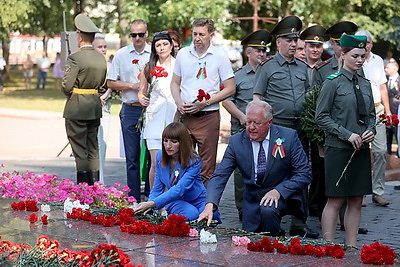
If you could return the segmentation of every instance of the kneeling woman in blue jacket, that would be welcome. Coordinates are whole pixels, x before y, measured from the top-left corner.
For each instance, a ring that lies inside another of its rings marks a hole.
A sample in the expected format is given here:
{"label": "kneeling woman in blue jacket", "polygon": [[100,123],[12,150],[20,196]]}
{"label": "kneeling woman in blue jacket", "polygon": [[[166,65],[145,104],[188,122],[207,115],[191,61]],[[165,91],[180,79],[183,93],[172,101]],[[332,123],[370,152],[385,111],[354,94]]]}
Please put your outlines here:
{"label": "kneeling woman in blue jacket", "polygon": [[196,220],[205,207],[206,190],[203,184],[200,173],[201,164],[201,160],[194,151],[190,135],[186,126],[179,122],[173,122],[166,127],[162,134],[162,150],[157,152],[156,163],[156,169],[154,185],[151,191],[148,201],[140,203],[135,211],[138,213],[147,213],[153,208],[159,210],[165,208],[168,214],[175,214],[185,216],[187,220]]}

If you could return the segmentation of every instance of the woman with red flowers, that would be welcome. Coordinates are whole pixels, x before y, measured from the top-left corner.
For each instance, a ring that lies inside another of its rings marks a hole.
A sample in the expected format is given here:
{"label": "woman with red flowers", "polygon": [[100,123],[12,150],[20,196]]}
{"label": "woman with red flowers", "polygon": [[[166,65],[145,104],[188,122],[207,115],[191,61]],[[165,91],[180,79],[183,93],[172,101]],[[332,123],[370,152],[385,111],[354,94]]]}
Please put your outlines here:
{"label": "woman with red flowers", "polygon": [[321,221],[323,237],[328,240],[333,241],[337,224],[339,211],[344,201],[347,200],[347,206],[344,219],[344,224],[346,231],[346,244],[356,246],[358,231],[361,215],[361,208],[363,196],[372,193],[371,166],[369,143],[373,141],[375,130],[375,111],[370,82],[357,72],[363,65],[366,55],[365,49],[367,42],[366,36],[356,36],[344,34],[340,39],[340,46],[342,47],[340,71],[330,75],[324,82],[317,100],[316,115],[317,124],[325,131],[325,190],[328,200],[323,212]]}
{"label": "woman with red flowers", "polygon": [[[150,190],[153,186],[157,151],[161,150],[161,135],[162,131],[167,125],[173,121],[174,115],[176,110],[176,106],[171,94],[170,85],[172,77],[172,73],[175,63],[173,42],[167,31],[155,33],[152,43],[150,59],[146,66],[141,70],[140,77],[144,77],[140,81],[138,96],[140,103],[146,108],[144,124],[143,137],[146,141],[147,147],[150,153],[151,161],[151,166],[149,174],[149,180]],[[162,77],[155,76],[152,72],[161,66],[164,70]]]}
{"label": "woman with red flowers", "polygon": [[201,160],[194,151],[190,135],[186,126],[179,122],[173,122],[166,127],[162,134],[162,150],[157,153],[155,178],[154,185],[151,191],[148,202],[141,202],[135,211],[139,213],[147,213],[153,208],[159,210],[165,208],[168,214],[175,214],[185,216],[187,220],[195,220],[204,209],[205,205],[206,190],[203,184],[200,174]]}

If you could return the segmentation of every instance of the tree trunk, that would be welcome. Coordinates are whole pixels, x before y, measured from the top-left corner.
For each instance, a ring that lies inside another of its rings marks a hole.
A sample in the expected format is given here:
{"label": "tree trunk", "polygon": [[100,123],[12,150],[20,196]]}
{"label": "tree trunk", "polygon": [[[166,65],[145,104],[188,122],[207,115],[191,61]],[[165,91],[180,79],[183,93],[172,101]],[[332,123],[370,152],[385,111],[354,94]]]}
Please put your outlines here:
{"label": "tree trunk", "polygon": [[126,6],[126,1],[124,0],[117,0],[116,5],[116,11],[118,15],[118,25],[119,27],[118,32],[120,35],[120,47],[123,47],[127,45],[129,40],[128,39],[128,38],[126,34],[124,34],[127,30],[131,31],[128,28],[129,24],[127,20],[122,18],[122,16],[124,9],[125,4]]}

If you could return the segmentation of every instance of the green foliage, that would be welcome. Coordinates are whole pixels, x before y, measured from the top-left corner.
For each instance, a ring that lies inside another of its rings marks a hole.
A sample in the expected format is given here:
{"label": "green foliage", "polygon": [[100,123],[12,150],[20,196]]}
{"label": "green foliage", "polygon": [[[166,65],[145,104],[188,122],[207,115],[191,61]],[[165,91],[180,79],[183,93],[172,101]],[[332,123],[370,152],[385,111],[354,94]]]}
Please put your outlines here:
{"label": "green foliage", "polygon": [[[168,28],[177,29],[181,35],[191,28],[191,23],[195,18],[204,17],[210,17],[215,21],[217,30],[222,31],[225,39],[240,40],[253,30],[253,20],[235,20],[234,17],[251,17],[254,11],[251,1],[219,0],[211,1],[179,0],[84,0],[85,12],[91,15],[95,23],[104,32],[113,32],[121,34],[123,41],[128,41],[129,22],[134,19],[141,18],[148,22],[149,32],[153,33]],[[328,27],[341,20],[351,20],[357,23],[360,28],[369,30],[378,39],[389,41],[393,44],[398,44],[398,39],[400,24],[399,19],[400,9],[399,0],[332,0],[328,1],[306,0],[287,1],[271,0],[259,0],[258,13],[260,17],[279,18],[293,14],[298,15],[303,21],[303,28],[316,23]],[[69,1],[51,0],[2,0],[2,9],[0,9],[0,39],[6,39],[10,32],[17,31],[30,34],[53,36],[63,30],[62,19],[62,12],[66,10],[67,20],[67,30],[73,30],[74,7],[78,0]],[[259,21],[259,28],[271,30],[275,24]]]}
{"label": "green foliage", "polygon": [[31,5],[33,1],[31,0],[22,1],[8,0],[2,0],[0,11],[0,39],[7,40],[11,31],[24,30],[30,26],[26,22],[30,13],[32,12]]}
{"label": "green foliage", "polygon": [[314,142],[319,146],[324,146],[324,133],[322,129],[317,125],[315,118],[317,98],[318,98],[320,87],[316,86],[308,93],[306,99],[303,104],[305,111],[302,115],[301,120],[302,124],[302,128],[306,134],[307,138],[312,142]]}

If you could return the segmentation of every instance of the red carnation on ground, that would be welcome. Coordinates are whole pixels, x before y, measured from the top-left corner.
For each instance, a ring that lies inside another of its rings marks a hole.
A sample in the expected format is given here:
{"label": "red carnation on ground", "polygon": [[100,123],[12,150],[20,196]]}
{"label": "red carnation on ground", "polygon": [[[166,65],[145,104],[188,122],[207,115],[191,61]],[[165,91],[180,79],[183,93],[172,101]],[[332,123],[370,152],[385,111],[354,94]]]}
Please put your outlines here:
{"label": "red carnation on ground", "polygon": [[317,257],[321,257],[325,256],[325,248],[322,246],[317,246],[314,251],[314,255]]}
{"label": "red carnation on ground", "polygon": [[314,255],[315,247],[310,244],[306,244],[303,249],[304,255]]}
{"label": "red carnation on ground", "polygon": [[263,238],[260,242],[260,243],[262,247],[264,252],[266,252],[270,253],[274,252],[274,247],[271,243],[270,239],[268,238]]}
{"label": "red carnation on ground", "polygon": [[37,205],[37,201],[35,200],[29,200],[25,202],[26,209],[27,211],[31,211],[35,212],[39,211],[39,209]]}
{"label": "red carnation on ground", "polygon": [[36,213],[32,213],[29,218],[29,222],[32,223],[36,223],[38,221],[38,217]]}
{"label": "red carnation on ground", "polygon": [[47,225],[48,223],[48,217],[45,213],[42,217],[41,215],[41,220],[43,225]]}

